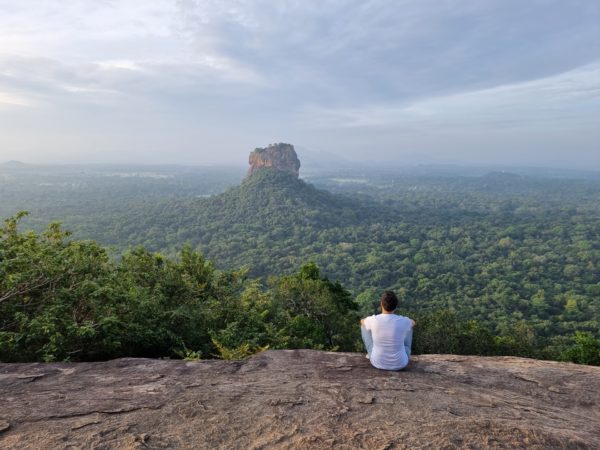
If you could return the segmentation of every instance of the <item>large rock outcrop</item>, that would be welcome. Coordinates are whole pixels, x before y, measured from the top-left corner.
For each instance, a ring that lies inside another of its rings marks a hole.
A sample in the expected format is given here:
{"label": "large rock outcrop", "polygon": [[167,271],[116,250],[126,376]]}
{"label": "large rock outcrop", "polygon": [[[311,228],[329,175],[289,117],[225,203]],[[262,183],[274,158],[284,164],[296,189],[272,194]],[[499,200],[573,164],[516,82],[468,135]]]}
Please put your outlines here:
{"label": "large rock outcrop", "polygon": [[170,360],[126,359],[94,363],[0,364],[0,449],[147,449],[276,449],[364,448],[369,449],[600,449],[600,368],[509,357],[477,357],[442,355],[417,355],[404,372],[389,372],[373,369],[363,354],[321,352],[308,350],[266,351],[242,362],[213,360],[192,362]]}
{"label": "large rock outcrop", "polygon": [[249,160],[250,167],[247,174],[247,178],[250,178],[255,171],[262,168],[270,168],[290,173],[298,177],[299,175],[300,162],[294,149],[293,145],[284,143],[271,144],[264,148],[257,148],[249,154]]}

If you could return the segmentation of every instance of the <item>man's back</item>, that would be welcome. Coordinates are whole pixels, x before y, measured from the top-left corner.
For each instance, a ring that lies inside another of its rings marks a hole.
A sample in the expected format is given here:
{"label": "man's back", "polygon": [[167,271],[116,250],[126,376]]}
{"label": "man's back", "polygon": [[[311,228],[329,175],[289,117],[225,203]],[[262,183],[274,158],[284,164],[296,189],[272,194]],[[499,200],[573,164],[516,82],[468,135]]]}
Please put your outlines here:
{"label": "man's back", "polygon": [[370,356],[370,360],[373,366],[381,369],[392,370],[398,370],[403,368],[408,364],[409,358],[405,346],[405,341],[407,337],[412,331],[413,322],[409,318],[393,314],[379,314],[365,318],[363,322],[365,328],[372,332],[373,346]]}

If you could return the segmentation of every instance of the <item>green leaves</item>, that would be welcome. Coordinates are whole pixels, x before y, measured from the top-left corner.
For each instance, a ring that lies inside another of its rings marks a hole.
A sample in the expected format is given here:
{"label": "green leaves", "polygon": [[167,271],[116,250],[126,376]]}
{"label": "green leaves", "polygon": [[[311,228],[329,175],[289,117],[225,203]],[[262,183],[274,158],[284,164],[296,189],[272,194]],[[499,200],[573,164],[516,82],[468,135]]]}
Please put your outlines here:
{"label": "green leaves", "polygon": [[354,304],[348,292],[339,284],[320,277],[320,270],[313,262],[303,266],[296,275],[274,279],[274,287],[266,291],[258,281],[246,280],[247,269],[226,272],[218,271],[198,253],[185,246],[176,260],[138,247],[131,250],[119,261],[110,260],[105,250],[93,242],[71,240],[58,224],[52,224],[40,235],[32,232],[20,233],[17,227],[22,214],[6,221],[0,240],[0,299],[0,361],[21,361],[91,360],[127,356],[147,356],[210,355],[228,358],[243,356],[267,347],[351,348],[355,335]]}
{"label": "green leaves", "polygon": [[568,349],[561,355],[563,360],[581,364],[596,365],[600,366],[600,340],[594,338],[590,333],[582,332],[576,332],[574,338],[574,345]]}
{"label": "green leaves", "polygon": [[272,293],[275,312],[273,321],[279,326],[279,337],[285,342],[287,347],[296,348],[303,347],[354,350],[356,346],[356,324],[358,319],[357,306],[353,301],[349,292],[338,283],[333,283],[326,278],[320,278],[320,271],[317,265],[313,263],[308,263],[300,268],[296,275],[278,277],[272,281]]}
{"label": "green leaves", "polygon": [[[374,312],[380,290],[374,286],[363,290],[355,302],[346,287],[327,278],[317,263],[309,262],[290,275],[272,276],[266,286],[258,279],[248,279],[249,268],[221,271],[188,245],[174,258],[138,247],[130,250],[119,260],[110,259],[105,249],[92,241],[74,240],[54,222],[41,234],[19,231],[19,221],[24,213],[7,220],[0,230],[0,361],[19,361],[96,360],[124,356],[241,358],[265,348],[306,348],[355,351],[362,349],[358,327],[358,319]],[[598,305],[590,297],[600,292],[597,281],[584,294],[578,289],[560,291],[555,285],[542,288],[533,279],[523,283],[513,274],[499,276],[506,270],[499,261],[482,268],[481,284],[477,289],[464,281],[468,269],[460,265],[437,280],[430,278],[438,268],[428,260],[435,254],[443,266],[450,249],[438,248],[427,239],[418,241],[422,259],[417,265],[405,259],[398,263],[374,256],[366,264],[387,264],[383,278],[389,278],[393,268],[407,280],[398,292],[411,317],[410,308],[422,307],[424,297],[437,307],[418,315],[414,341],[415,353],[508,354],[535,357],[549,357],[589,364],[600,364],[600,343],[591,332],[583,333],[569,328],[571,321],[588,330],[597,330]],[[455,302],[455,291],[476,299],[476,304]],[[467,319],[480,315],[496,325],[495,334],[481,321]],[[563,327],[564,339],[553,339],[552,333],[556,327]],[[361,245],[343,242],[344,251],[352,252]],[[405,252],[411,252],[404,237],[396,236]],[[554,314],[566,319],[558,324],[547,319]],[[441,239],[444,233],[429,233],[428,238]],[[378,284],[378,270],[367,270]],[[526,298],[519,297],[520,288],[530,292]],[[511,241],[518,238],[517,228],[511,230]],[[532,259],[513,263],[538,264]],[[527,320],[529,310],[537,321]],[[453,309],[438,307],[447,304]]]}

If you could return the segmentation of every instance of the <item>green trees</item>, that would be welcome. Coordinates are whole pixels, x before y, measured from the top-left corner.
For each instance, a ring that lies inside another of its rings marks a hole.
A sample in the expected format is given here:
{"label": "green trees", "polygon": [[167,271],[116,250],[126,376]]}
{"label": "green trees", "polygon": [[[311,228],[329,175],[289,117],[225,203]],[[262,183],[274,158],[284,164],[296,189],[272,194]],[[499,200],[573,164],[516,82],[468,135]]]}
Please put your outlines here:
{"label": "green trees", "polygon": [[8,219],[0,230],[0,359],[11,361],[81,359],[93,359],[102,357],[119,346],[118,339],[120,325],[113,306],[119,286],[112,283],[111,265],[104,249],[90,241],[68,241],[68,233],[61,230],[58,224],[51,224],[41,236],[34,233],[18,233],[17,228],[18,220],[26,214],[20,212],[16,217]]}
{"label": "green trees", "polygon": [[574,345],[569,348],[561,355],[561,359],[581,364],[596,365],[600,365],[600,340],[594,338],[590,333],[580,332],[576,332],[574,339]]}
{"label": "green trees", "polygon": [[243,272],[219,272],[197,252],[185,246],[176,261],[138,247],[127,253],[115,267],[115,273],[126,290],[125,309],[121,312],[125,328],[123,336],[122,351],[130,355],[157,356],[172,355],[184,349],[191,349],[205,356],[211,355],[215,351],[211,341],[211,331],[224,326],[227,310],[235,308],[237,298],[243,284]]}
{"label": "green trees", "polygon": [[119,263],[109,259],[105,251],[94,242],[70,240],[57,224],[51,224],[43,234],[17,232],[17,223],[24,213],[7,220],[0,234],[0,361],[55,360],[90,360],[121,356],[173,356],[179,348],[192,348],[210,355],[212,348],[209,331],[225,325],[224,311],[235,307],[235,301],[242,286],[243,274],[236,272],[218,272],[196,252],[184,247],[177,262],[140,248],[129,251]]}
{"label": "green trees", "polygon": [[[0,212],[25,204],[38,209],[34,218],[11,218],[3,228],[0,249],[0,334],[15,358],[102,358],[113,354],[174,355],[185,350],[212,357],[248,344],[251,348],[311,345],[327,348],[349,348],[352,344],[317,312],[326,311],[325,317],[356,314],[352,308],[341,314],[331,289],[323,286],[322,279],[336,280],[356,298],[361,317],[372,313],[380,292],[391,288],[401,295],[407,315],[418,318],[438,314],[440,323],[473,321],[475,329],[448,327],[448,333],[462,338],[443,343],[444,329],[422,319],[423,351],[488,352],[472,345],[467,338],[481,328],[494,335],[494,351],[529,356],[559,358],[573,345],[577,331],[600,339],[600,229],[599,182],[492,175],[480,177],[437,177],[365,172],[368,184],[335,183],[333,178],[320,180],[337,195],[286,175],[262,170],[245,183],[208,198],[201,196],[222,191],[243,176],[179,175],[162,179],[76,176],[66,181],[58,175],[27,178],[24,174],[0,179]],[[39,235],[17,232],[17,220],[36,225],[63,216],[76,237],[93,237],[110,250],[90,241],[73,240],[55,224]],[[315,280],[296,271],[308,260],[321,268]],[[301,298],[300,291],[312,301],[305,311],[283,300]],[[441,311],[451,311],[455,319],[448,321]]]}
{"label": "green trees", "polygon": [[0,232],[0,361],[96,360],[124,356],[173,356],[228,357],[244,355],[269,346],[280,348],[315,348],[352,350],[356,348],[356,307],[349,293],[340,285],[320,276],[319,268],[313,262],[303,266],[296,275],[271,278],[271,288],[265,290],[259,281],[247,279],[247,269],[232,271],[218,271],[198,253],[185,246],[176,260],[140,248],[132,249],[118,261],[109,259],[105,250],[93,242],[72,240],[57,224],[51,224],[43,234],[18,232],[17,226],[24,213],[7,220]]}
{"label": "green trees", "polygon": [[456,314],[449,310],[440,310],[424,314],[416,317],[417,325],[414,330],[413,341],[413,353],[417,354],[428,353],[444,353],[474,355],[494,355],[499,353],[495,339],[488,329],[472,320],[468,321],[461,320]]}
{"label": "green trees", "polygon": [[[248,268],[220,272],[200,254],[185,246],[175,259],[140,248],[131,249],[119,260],[110,259],[105,249],[93,242],[73,240],[55,223],[41,234],[18,231],[18,223],[25,213],[6,220],[0,231],[0,361],[98,360],[123,356],[227,358],[242,357],[264,348],[308,348],[350,351],[362,351],[357,318],[373,313],[380,292],[374,288],[363,291],[355,303],[350,293],[338,282],[331,282],[314,262],[305,264],[293,275],[270,276],[267,287],[258,279],[248,279]],[[441,309],[415,314],[410,312],[411,301],[405,288],[398,291],[408,315],[417,319],[413,353],[450,353],[488,355],[506,354],[534,357],[547,357],[588,364],[600,364],[600,342],[590,333],[576,332],[571,343],[536,334],[535,329],[516,310],[514,322],[499,319],[501,335],[495,335],[484,325],[474,320],[466,320],[455,311]],[[572,315],[582,300],[569,294],[560,310]],[[532,296],[536,310],[550,308],[543,291],[538,290]],[[422,289],[431,289],[424,283]]]}
{"label": "green trees", "polygon": [[352,299],[350,293],[337,282],[333,283],[326,278],[321,277],[319,268],[313,263],[308,263],[301,267],[297,274],[275,278],[271,282],[272,287],[273,311],[272,320],[278,331],[277,345],[284,348],[321,348],[331,350],[354,350],[357,346],[356,325],[358,321],[357,306]]}

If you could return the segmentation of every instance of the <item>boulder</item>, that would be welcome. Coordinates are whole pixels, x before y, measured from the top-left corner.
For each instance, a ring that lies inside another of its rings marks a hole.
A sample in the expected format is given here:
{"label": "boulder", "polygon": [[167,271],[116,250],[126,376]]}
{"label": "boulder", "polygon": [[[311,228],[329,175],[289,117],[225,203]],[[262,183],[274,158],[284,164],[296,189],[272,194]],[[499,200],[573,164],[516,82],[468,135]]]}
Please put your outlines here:
{"label": "boulder", "polygon": [[249,160],[250,167],[247,174],[247,178],[250,178],[258,169],[265,168],[288,172],[298,177],[299,175],[300,162],[294,149],[293,145],[284,143],[271,144],[264,148],[257,148],[250,153]]}
{"label": "boulder", "polygon": [[300,448],[431,449],[600,449],[600,368],[511,357],[486,357],[443,355],[416,355],[405,371],[391,372],[374,369],[363,354],[325,352],[309,350],[280,350],[263,352],[243,361],[206,360],[202,361],[127,359],[90,363],[0,364],[0,391],[3,397],[0,412],[0,449],[90,448],[103,449],[296,449]]}

